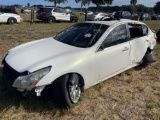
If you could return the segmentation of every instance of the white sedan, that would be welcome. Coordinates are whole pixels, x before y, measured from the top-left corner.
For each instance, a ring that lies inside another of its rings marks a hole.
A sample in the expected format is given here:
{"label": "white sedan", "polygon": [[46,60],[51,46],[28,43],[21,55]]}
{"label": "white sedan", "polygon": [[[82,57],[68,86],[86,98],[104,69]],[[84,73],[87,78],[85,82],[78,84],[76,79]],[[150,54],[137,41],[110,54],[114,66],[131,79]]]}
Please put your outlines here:
{"label": "white sedan", "polygon": [[12,13],[4,13],[0,12],[0,23],[4,23],[13,24],[22,22],[23,20],[19,15]]}
{"label": "white sedan", "polygon": [[[67,106],[71,106],[77,103],[83,90],[95,85],[122,72],[127,70],[140,64],[145,59],[149,61],[155,61],[153,54],[153,50],[156,44],[156,35],[152,32],[148,26],[141,22],[128,20],[115,20],[113,21],[99,21],[85,22],[77,24],[67,29],[53,37],[43,39],[27,43],[14,48],[9,51],[4,58],[2,62],[4,66],[3,69],[3,78],[6,84],[10,90],[15,91],[19,91],[26,95],[32,93],[36,93],[37,96],[41,95],[41,92],[48,88],[51,90],[54,96],[54,102],[58,105]],[[148,59],[147,56],[151,56],[152,59]]]}
{"label": "white sedan", "polygon": [[98,21],[102,19],[104,17],[108,17],[109,18],[107,14],[105,13],[99,12],[95,12],[92,14],[88,14],[87,16],[87,20],[90,21]]}

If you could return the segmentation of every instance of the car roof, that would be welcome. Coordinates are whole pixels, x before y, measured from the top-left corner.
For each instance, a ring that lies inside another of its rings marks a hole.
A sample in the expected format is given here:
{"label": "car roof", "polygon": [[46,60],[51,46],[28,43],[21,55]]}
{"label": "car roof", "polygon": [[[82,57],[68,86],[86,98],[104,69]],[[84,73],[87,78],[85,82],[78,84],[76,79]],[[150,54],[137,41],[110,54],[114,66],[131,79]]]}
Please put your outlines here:
{"label": "car roof", "polygon": [[121,20],[117,20],[105,21],[85,21],[85,23],[95,23],[102,24],[110,26],[114,24],[118,24],[123,23],[133,22],[139,24],[137,23],[141,24],[145,24],[139,21],[132,20],[128,19],[119,19]]}

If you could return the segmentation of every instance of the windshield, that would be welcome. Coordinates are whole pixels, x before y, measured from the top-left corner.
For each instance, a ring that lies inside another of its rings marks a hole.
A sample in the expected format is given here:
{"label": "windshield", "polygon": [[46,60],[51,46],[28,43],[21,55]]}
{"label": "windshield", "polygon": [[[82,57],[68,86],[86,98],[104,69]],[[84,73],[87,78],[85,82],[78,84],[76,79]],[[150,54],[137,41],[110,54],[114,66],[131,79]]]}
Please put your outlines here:
{"label": "windshield", "polygon": [[99,14],[99,12],[94,12],[93,15],[95,15]]}
{"label": "windshield", "polygon": [[109,27],[106,25],[91,23],[79,23],[81,24],[77,24],[71,27],[60,33],[56,36],[53,38],[55,39],[66,44],[67,44],[78,47],[85,48],[93,46],[99,39],[107,29]]}

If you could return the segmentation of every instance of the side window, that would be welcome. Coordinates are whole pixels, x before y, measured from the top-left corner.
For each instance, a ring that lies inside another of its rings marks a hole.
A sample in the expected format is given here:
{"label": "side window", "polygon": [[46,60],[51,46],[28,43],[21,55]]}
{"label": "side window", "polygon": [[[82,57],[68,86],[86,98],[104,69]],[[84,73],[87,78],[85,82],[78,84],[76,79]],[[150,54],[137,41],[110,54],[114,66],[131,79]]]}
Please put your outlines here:
{"label": "side window", "polygon": [[148,35],[148,27],[146,25],[142,25],[143,35],[144,36]]}
{"label": "side window", "polygon": [[64,9],[60,9],[61,14],[62,13],[66,13],[66,12]]}
{"label": "side window", "polygon": [[142,37],[143,35],[142,25],[140,24],[135,24],[129,23],[128,25],[130,34],[130,38],[133,39],[133,38]]}
{"label": "side window", "polygon": [[52,11],[52,8],[45,8],[45,12],[49,13],[50,12]]}
{"label": "side window", "polygon": [[102,44],[104,48],[112,46],[123,43],[127,41],[127,32],[126,25],[124,24],[122,25],[120,25],[115,28],[111,31],[103,42]]}
{"label": "side window", "polygon": [[60,9],[56,8],[52,11],[55,12],[61,13]]}

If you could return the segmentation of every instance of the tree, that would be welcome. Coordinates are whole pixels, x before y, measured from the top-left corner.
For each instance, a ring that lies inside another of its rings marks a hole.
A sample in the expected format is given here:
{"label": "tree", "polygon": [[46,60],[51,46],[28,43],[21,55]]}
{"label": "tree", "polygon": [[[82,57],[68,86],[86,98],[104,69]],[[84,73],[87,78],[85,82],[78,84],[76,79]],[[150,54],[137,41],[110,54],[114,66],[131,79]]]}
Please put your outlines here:
{"label": "tree", "polygon": [[104,4],[111,5],[113,1],[114,0],[91,0],[93,4],[96,4],[96,10],[98,10],[98,7],[101,5],[106,5]]}
{"label": "tree", "polygon": [[106,3],[108,6],[112,4],[113,0],[106,0]]}
{"label": "tree", "polygon": [[77,3],[81,2],[81,13],[82,11],[82,7],[86,5],[87,3],[89,5],[90,4],[90,0],[75,0],[76,4]]}
{"label": "tree", "polygon": [[130,1],[131,5],[136,6],[137,2],[137,0],[132,0]]}
{"label": "tree", "polygon": [[27,7],[29,8],[30,7],[30,3],[27,3]]}
{"label": "tree", "polygon": [[137,0],[131,0],[130,3],[130,4],[134,6],[132,6],[132,11],[134,12],[138,11],[136,9]]}
{"label": "tree", "polygon": [[50,2],[54,2],[54,5],[56,8],[57,4],[68,2],[67,1],[67,0],[44,0]]}
{"label": "tree", "polygon": [[159,0],[153,8],[155,13],[160,13],[160,3]]}

